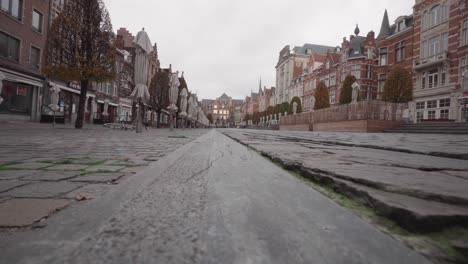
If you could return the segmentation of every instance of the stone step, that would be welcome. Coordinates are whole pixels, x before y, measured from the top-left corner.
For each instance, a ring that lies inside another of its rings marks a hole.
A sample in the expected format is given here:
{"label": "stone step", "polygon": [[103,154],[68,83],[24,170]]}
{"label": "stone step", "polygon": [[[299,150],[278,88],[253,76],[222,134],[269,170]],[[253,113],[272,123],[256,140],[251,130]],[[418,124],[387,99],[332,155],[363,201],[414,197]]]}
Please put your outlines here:
{"label": "stone step", "polygon": [[381,190],[364,185],[328,175],[308,170],[302,170],[301,175],[316,182],[330,186],[336,191],[360,203],[370,207],[377,211],[377,213],[392,220],[405,229],[410,231],[424,233],[438,231],[451,226],[468,226],[468,206],[460,205],[456,205],[413,197],[408,195]]}
{"label": "stone step", "polygon": [[379,190],[351,182],[335,179],[334,186],[334,190],[350,197],[354,197],[374,209],[380,214],[394,221],[402,227],[413,232],[431,232],[438,231],[449,226],[468,226],[468,207],[447,204],[439,202],[425,200],[405,195],[389,192]]}
{"label": "stone step", "polygon": [[386,130],[383,132],[388,133],[412,133],[431,134],[458,134],[463,135],[468,134],[468,130],[454,130],[430,129],[405,129],[402,128],[398,129],[392,129]]}

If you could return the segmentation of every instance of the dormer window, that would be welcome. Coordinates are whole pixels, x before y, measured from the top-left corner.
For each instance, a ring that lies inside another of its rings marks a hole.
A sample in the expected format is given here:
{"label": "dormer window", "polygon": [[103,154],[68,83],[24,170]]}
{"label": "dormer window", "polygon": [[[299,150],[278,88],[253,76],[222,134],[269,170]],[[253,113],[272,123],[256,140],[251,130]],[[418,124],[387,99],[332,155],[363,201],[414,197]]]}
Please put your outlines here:
{"label": "dormer window", "polygon": [[307,49],[306,52],[308,54],[312,54],[312,50],[311,49]]}
{"label": "dormer window", "polygon": [[406,28],[405,22],[406,21],[402,20],[398,22],[397,23],[397,32],[401,32],[402,31]]}

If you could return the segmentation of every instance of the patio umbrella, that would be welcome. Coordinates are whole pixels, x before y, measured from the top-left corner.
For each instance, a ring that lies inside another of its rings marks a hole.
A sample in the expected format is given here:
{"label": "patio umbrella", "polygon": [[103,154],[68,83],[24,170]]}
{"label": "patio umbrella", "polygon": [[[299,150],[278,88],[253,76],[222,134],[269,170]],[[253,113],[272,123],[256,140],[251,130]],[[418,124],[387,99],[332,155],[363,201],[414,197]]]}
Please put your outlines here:
{"label": "patio umbrella", "polygon": [[59,100],[59,96],[60,88],[56,85],[52,85],[52,86],[49,91],[51,92],[50,96],[50,100],[51,102],[48,106],[53,112],[53,126],[55,126],[55,112],[59,110],[60,108],[58,105]]}
{"label": "patio umbrella", "polygon": [[172,73],[172,74],[169,81],[170,88],[169,93],[170,109],[176,110],[176,105],[178,97],[178,88],[180,85],[179,79],[178,76],[178,72],[174,72],[176,73]]}
{"label": "patio umbrella", "polygon": [[104,105],[102,114],[103,116],[107,116],[109,115],[108,113],[109,101],[107,98],[104,102]]}
{"label": "patio umbrella", "polygon": [[135,69],[134,67],[135,75],[134,77],[135,81],[135,88],[130,96],[136,101],[140,99],[144,102],[148,101],[150,96],[147,85],[148,76],[149,54],[152,50],[152,46],[147,33],[143,30],[138,33],[134,42],[136,55],[135,58]]}
{"label": "patio umbrella", "polygon": [[181,111],[179,115],[182,117],[188,116],[187,115],[186,111],[187,109],[187,98],[188,94],[187,93],[187,89],[185,88],[183,88],[180,94],[181,100],[180,107],[181,105]]}
{"label": "patio umbrella", "polygon": [[55,85],[54,85],[48,90],[51,92],[50,97],[50,102],[51,102],[48,106],[53,112],[58,111],[60,107],[58,105],[59,100],[59,96],[60,88]]}
{"label": "patio umbrella", "polygon": [[[1,95],[3,87],[3,79],[7,78],[6,77],[1,71],[0,73],[0,94]],[[3,101],[3,98],[0,96],[0,105]]]}
{"label": "patio umbrella", "polygon": [[142,108],[141,103],[147,102],[149,100],[150,96],[147,85],[148,77],[149,58],[149,54],[152,50],[152,46],[147,34],[143,29],[137,35],[134,41],[136,57],[135,55],[135,65],[134,69],[135,75],[134,74],[135,88],[131,95],[134,101],[140,104],[137,110],[137,115],[136,122],[137,120],[136,133],[142,133],[141,118],[141,110]]}

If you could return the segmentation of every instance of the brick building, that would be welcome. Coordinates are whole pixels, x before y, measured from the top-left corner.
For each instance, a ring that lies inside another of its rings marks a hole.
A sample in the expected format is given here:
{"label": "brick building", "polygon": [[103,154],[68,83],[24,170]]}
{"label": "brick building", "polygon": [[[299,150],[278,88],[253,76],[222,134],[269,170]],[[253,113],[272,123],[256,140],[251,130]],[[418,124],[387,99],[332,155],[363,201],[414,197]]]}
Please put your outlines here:
{"label": "brick building", "polygon": [[300,86],[295,83],[291,83],[294,79],[295,72],[301,74],[302,72],[301,68],[305,68],[310,56],[313,54],[325,55],[329,49],[333,49],[333,47],[311,44],[305,44],[302,46],[295,47],[291,50],[289,45],[285,46],[280,52],[278,62],[276,66],[276,79],[275,100],[274,104],[280,104],[287,101],[289,103],[292,97],[289,93],[292,89],[294,92],[296,88]]}
{"label": "brick building", "polygon": [[387,10],[385,10],[380,31],[376,40],[378,55],[378,63],[376,71],[378,82],[378,91],[377,98],[381,99],[382,94],[386,79],[389,72],[395,64],[396,65],[401,66],[408,70],[408,72],[412,73],[413,61],[414,54],[413,53],[414,29],[413,25],[414,21],[413,15],[399,16],[394,22],[394,24],[390,25]]}
{"label": "brick building", "polygon": [[0,80],[1,84],[0,95],[4,101],[0,104],[0,119],[14,119],[36,121],[40,120],[41,108],[42,88],[44,83],[44,77],[41,73],[41,64],[43,59],[48,28],[50,2],[46,0],[34,0],[28,1],[12,0],[10,1],[1,1],[0,6]]}
{"label": "brick building", "polygon": [[413,120],[417,122],[424,120],[444,120],[467,121],[467,111],[464,107],[464,98],[468,97],[467,67],[468,69],[468,7],[466,1],[417,0],[414,9],[414,56],[413,60],[414,102],[410,107]]}

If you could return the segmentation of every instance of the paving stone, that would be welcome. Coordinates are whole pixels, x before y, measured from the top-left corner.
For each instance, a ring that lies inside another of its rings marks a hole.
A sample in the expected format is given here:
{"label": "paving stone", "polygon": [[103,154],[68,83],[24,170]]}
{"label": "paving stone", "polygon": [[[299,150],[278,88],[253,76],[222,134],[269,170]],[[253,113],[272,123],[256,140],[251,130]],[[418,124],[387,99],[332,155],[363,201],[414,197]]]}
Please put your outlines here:
{"label": "paving stone", "polygon": [[71,181],[76,182],[96,182],[103,183],[112,182],[117,180],[125,174],[121,173],[92,173],[94,174],[89,174],[81,176],[79,176],[71,180]]}
{"label": "paving stone", "polygon": [[32,175],[21,178],[21,180],[25,180],[44,181],[58,181],[71,178],[81,174],[80,173],[79,171],[38,171],[38,172]]}
{"label": "paving stone", "polygon": [[119,163],[119,160],[107,160],[101,165],[110,165],[114,164]]}
{"label": "paving stone", "polygon": [[39,171],[27,170],[3,170],[5,171],[0,171],[0,180],[8,180],[21,178],[21,177],[33,175]]}
{"label": "paving stone", "polygon": [[7,166],[5,167],[8,168],[26,169],[38,169],[47,167],[52,165],[53,164],[43,163],[18,163],[20,164],[15,164]]}
{"label": "paving stone", "polygon": [[49,198],[56,197],[69,192],[82,186],[83,184],[67,182],[35,182],[6,192],[0,193],[0,196],[8,196],[18,198]]}
{"label": "paving stone", "polygon": [[21,227],[30,225],[39,220],[45,217],[47,217],[54,212],[63,208],[68,205],[72,201],[65,199],[12,199],[7,201],[0,204],[0,227]]}
{"label": "paving stone", "polygon": [[142,168],[144,167],[127,167],[119,171],[120,172],[134,174],[144,169]]}
{"label": "paving stone", "polygon": [[14,188],[28,184],[29,182],[14,180],[11,180],[7,181],[0,181],[0,192],[4,192]]}
{"label": "paving stone", "polygon": [[78,171],[83,170],[89,167],[89,165],[71,164],[60,164],[62,165],[57,165],[50,167],[47,168],[47,170],[53,170],[70,171]]}
{"label": "paving stone", "polygon": [[85,169],[87,170],[84,171],[114,171],[112,172],[118,171],[126,167],[124,166],[118,166],[102,165],[98,165],[96,166],[91,166]]}
{"label": "paving stone", "polygon": [[151,156],[147,157],[143,160],[148,161],[155,161],[159,160],[159,157],[155,156]]}
{"label": "paving stone", "polygon": [[73,164],[85,164],[85,165],[97,163],[103,162],[105,159],[88,158],[83,158],[85,159],[75,159],[71,160]]}
{"label": "paving stone", "polygon": [[109,184],[105,184],[98,183],[94,184],[88,184],[75,190],[71,192],[66,194],[65,197],[75,199],[78,197],[84,197],[87,199],[94,199],[102,196],[106,194],[109,190],[115,186],[116,185]]}

